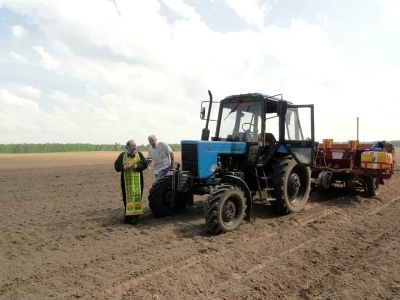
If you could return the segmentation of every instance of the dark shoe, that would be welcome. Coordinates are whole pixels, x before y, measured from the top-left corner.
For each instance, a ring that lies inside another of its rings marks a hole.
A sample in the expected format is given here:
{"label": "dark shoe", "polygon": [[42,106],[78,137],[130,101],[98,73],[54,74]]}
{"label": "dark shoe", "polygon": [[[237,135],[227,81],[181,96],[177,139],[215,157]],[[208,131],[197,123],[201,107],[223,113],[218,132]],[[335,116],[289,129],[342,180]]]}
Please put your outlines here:
{"label": "dark shoe", "polygon": [[139,215],[136,215],[132,216],[125,216],[124,223],[128,224],[135,225],[137,224],[139,219]]}

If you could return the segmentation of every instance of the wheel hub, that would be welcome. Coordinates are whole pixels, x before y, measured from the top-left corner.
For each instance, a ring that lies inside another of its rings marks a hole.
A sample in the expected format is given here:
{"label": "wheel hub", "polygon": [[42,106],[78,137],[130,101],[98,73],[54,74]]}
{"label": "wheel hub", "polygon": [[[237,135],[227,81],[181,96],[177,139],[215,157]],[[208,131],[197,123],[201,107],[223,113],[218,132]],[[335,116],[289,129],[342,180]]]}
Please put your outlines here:
{"label": "wheel hub", "polygon": [[236,206],[230,201],[229,201],[225,203],[223,219],[228,222],[235,218],[236,213]]}
{"label": "wheel hub", "polygon": [[297,195],[298,192],[300,188],[300,179],[298,175],[296,174],[291,174],[289,183],[290,182],[289,186],[290,190],[293,195]]}

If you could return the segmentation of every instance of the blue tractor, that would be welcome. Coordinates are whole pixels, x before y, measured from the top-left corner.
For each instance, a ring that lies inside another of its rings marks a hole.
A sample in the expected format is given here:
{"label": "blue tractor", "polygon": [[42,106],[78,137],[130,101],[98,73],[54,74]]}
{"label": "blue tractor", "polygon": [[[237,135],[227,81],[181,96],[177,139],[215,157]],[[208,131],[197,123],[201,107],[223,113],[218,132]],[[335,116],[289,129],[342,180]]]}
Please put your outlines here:
{"label": "blue tractor", "polygon": [[[311,187],[311,172],[309,168],[313,166],[314,156],[314,105],[296,105],[284,100],[281,94],[272,96],[259,93],[242,94],[229,96],[218,102],[213,101],[211,92],[208,91],[210,99],[202,102],[200,116],[206,123],[201,140],[181,140],[181,164],[169,174],[155,182],[149,192],[149,205],[154,217],[165,217],[180,213],[188,205],[193,205],[193,195],[208,195],[204,203],[204,216],[207,227],[214,234],[229,232],[237,229],[243,220],[250,221],[253,201],[264,202],[280,215],[302,211],[308,200]],[[218,120],[210,120],[210,114],[213,103],[219,104]],[[208,128],[209,121],[216,121],[215,136],[209,138],[210,132]],[[207,117],[204,103],[209,103]]]}

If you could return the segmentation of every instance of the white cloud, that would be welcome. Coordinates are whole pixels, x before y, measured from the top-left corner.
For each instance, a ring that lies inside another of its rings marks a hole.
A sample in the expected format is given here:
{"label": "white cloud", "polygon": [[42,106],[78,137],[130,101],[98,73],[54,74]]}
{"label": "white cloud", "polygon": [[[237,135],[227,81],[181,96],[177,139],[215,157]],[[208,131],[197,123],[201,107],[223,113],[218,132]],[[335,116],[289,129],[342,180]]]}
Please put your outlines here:
{"label": "white cloud", "polygon": [[55,71],[59,69],[60,65],[60,61],[57,61],[59,60],[53,58],[50,54],[45,51],[42,46],[33,46],[32,49],[38,53],[40,55],[41,59],[41,65],[46,69]]}
{"label": "white cloud", "polygon": [[19,38],[25,36],[28,32],[28,30],[24,27],[20,25],[16,25],[12,26],[12,32],[15,37]]}
{"label": "white cloud", "polygon": [[[199,119],[200,101],[208,100],[207,89],[212,90],[215,101],[234,93],[263,92],[271,94],[283,93],[286,98],[297,103],[316,103],[317,139],[333,137],[342,140],[353,138],[348,128],[356,115],[369,116],[368,108],[363,112],[365,106],[360,104],[360,98],[365,102],[376,99],[384,86],[385,97],[397,92],[395,78],[399,78],[398,70],[380,69],[379,77],[359,71],[343,58],[342,53],[325,30],[300,18],[289,19],[289,26],[264,25],[263,21],[271,8],[256,1],[226,1],[227,9],[232,9],[245,21],[256,26],[256,30],[244,30],[219,33],[209,28],[198,11],[183,1],[161,0],[177,16],[172,24],[160,14],[160,2],[153,0],[142,1],[140,5],[131,0],[116,0],[120,16],[111,0],[59,1],[45,6],[41,0],[0,0],[1,4],[16,13],[23,14],[35,27],[36,35],[29,34],[29,43],[7,51],[12,58],[21,61],[26,60],[20,53],[24,53],[30,62],[39,60],[40,64],[21,68],[20,84],[35,86],[40,93],[23,94],[22,89],[8,89],[7,98],[20,97],[31,103],[40,103],[31,118],[38,118],[53,131],[40,127],[45,133],[31,136],[39,142],[53,138],[63,142],[75,141],[103,143],[123,142],[131,135],[139,143],[147,143],[147,136],[152,133],[169,142],[178,142],[182,139],[199,139],[204,122]],[[373,124],[365,124],[365,130],[372,138],[375,134]],[[7,124],[8,139],[14,139],[17,131]],[[317,15],[322,21],[337,24],[327,18],[328,12]],[[34,49],[32,56],[24,52],[25,48]],[[13,105],[8,101],[4,104],[7,110]],[[315,22],[317,12],[313,12],[311,22]],[[8,110],[12,114],[16,114],[16,110]],[[338,115],[343,122],[337,122]],[[46,114],[50,109],[53,115]]]}
{"label": "white cloud", "polygon": [[259,0],[249,0],[245,1],[239,0],[225,0],[225,3],[237,13],[237,15],[249,24],[255,25],[260,29],[264,27],[264,19],[267,13],[270,11],[271,7],[266,1],[261,5],[259,4]]}
{"label": "white cloud", "polygon": [[1,88],[0,89],[0,100],[3,108],[7,108],[21,110],[21,113],[26,111],[39,112],[39,108],[36,102],[33,101],[29,99],[18,97],[10,93],[7,89]]}
{"label": "white cloud", "polygon": [[326,80],[338,80],[338,75],[343,76],[347,74],[342,74],[344,70],[348,71],[349,68],[341,57],[337,49],[330,40],[327,34],[317,26],[311,25],[300,19],[292,19],[288,29],[284,29],[273,26],[269,27],[264,33],[266,48],[265,52],[277,58],[281,63],[281,72],[286,77],[294,76],[295,77],[301,76],[302,79],[312,79],[318,82]]}
{"label": "white cloud", "polygon": [[[2,121],[0,124],[0,130],[5,133],[2,136],[2,143],[25,143],[52,142],[56,141],[61,142],[73,141],[78,139],[81,143],[86,141],[80,139],[79,133],[81,132],[81,128],[76,125],[74,121],[70,120],[70,115],[66,114],[59,110],[55,110],[56,114],[52,113],[45,113],[36,102],[28,97],[21,97],[11,93],[9,89],[0,88],[0,105],[2,108],[0,115]],[[63,141],[59,140],[61,134]]]}
{"label": "white cloud", "polygon": [[390,22],[392,22],[395,27],[400,27],[400,2],[396,0],[379,0],[382,6],[383,10],[383,16],[384,20],[386,20]]}
{"label": "white cloud", "polygon": [[102,122],[106,121],[117,122],[119,121],[119,118],[115,115],[111,113],[109,113],[106,109],[102,108],[98,108],[94,107],[92,113],[93,120],[96,120]]}
{"label": "white cloud", "polygon": [[317,15],[317,19],[322,20],[324,25],[327,26],[331,25],[330,24],[329,19],[326,13],[318,13]]}
{"label": "white cloud", "polygon": [[56,102],[70,105],[75,106],[81,104],[81,101],[72,97],[61,91],[54,91],[49,95],[48,96],[49,98],[55,100]]}
{"label": "white cloud", "polygon": [[14,82],[12,82],[7,84],[7,89],[2,91],[5,93],[6,91],[11,94],[16,95],[20,97],[25,97],[28,99],[36,99],[41,97],[42,93],[39,89],[30,85],[27,85]]}
{"label": "white cloud", "polygon": [[42,94],[40,90],[31,86],[23,85],[21,87],[21,93],[27,96],[27,97],[34,98],[39,98],[41,95]]}
{"label": "white cloud", "polygon": [[181,16],[188,20],[197,21],[199,21],[201,17],[200,16],[195,10],[194,8],[187,4],[182,0],[161,0],[161,2],[162,2],[166,5],[172,10],[177,13]]}
{"label": "white cloud", "polygon": [[56,105],[53,108],[54,112],[59,115],[68,116],[68,112],[64,109]]}
{"label": "white cloud", "polygon": [[22,63],[26,62],[26,58],[23,56],[13,51],[11,53],[10,51],[8,55],[10,55],[8,56],[14,59],[20,63]]}
{"label": "white cloud", "polygon": [[86,84],[86,88],[88,92],[89,95],[93,97],[97,97],[99,94],[97,90],[93,89],[91,85],[90,84]]}

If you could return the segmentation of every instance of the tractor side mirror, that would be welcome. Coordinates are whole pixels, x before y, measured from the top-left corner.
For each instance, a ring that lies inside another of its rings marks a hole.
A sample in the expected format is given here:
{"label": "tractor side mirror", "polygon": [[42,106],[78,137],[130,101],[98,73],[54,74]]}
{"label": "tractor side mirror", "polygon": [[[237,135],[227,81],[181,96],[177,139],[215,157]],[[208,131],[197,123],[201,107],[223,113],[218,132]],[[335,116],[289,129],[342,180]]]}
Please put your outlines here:
{"label": "tractor side mirror", "polygon": [[200,115],[200,117],[203,121],[205,118],[205,107],[202,107],[201,110]]}

